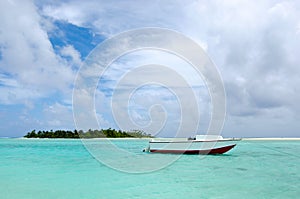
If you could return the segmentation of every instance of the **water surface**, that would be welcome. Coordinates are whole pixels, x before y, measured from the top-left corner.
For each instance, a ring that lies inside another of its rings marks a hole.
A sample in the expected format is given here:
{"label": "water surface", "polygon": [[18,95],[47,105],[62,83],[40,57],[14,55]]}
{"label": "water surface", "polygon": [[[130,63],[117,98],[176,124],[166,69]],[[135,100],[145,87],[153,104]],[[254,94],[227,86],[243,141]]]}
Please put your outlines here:
{"label": "water surface", "polygon": [[[51,140],[11,139],[0,139],[0,199],[45,199],[62,198],[71,199],[84,198],[88,199],[111,198],[297,198],[300,194],[300,158],[298,154],[300,150],[300,141],[242,141],[231,151],[223,155],[200,157],[196,155],[184,155],[172,164],[158,171],[142,174],[132,174],[118,171],[106,166],[90,155],[80,140],[55,139]],[[130,150],[139,155],[155,155],[159,158],[166,158],[169,154],[148,154],[141,151],[147,144],[147,140],[118,140],[113,142],[121,148]],[[115,158],[114,154],[105,154]],[[104,154],[110,152],[103,149]]]}

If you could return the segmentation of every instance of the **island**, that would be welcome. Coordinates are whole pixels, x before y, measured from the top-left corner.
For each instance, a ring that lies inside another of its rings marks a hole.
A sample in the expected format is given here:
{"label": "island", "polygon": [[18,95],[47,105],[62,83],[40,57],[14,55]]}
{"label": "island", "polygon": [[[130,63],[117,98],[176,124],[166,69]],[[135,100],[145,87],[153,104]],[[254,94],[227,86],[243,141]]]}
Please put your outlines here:
{"label": "island", "polygon": [[76,130],[72,131],[68,130],[58,130],[52,131],[54,130],[46,131],[42,131],[40,130],[36,132],[36,130],[32,130],[32,131],[27,133],[24,137],[27,138],[69,138],[73,139],[86,138],[148,138],[152,137],[151,134],[148,134],[140,130],[125,131],[108,128],[108,129],[95,130],[89,129],[89,130],[85,132],[82,130]]}

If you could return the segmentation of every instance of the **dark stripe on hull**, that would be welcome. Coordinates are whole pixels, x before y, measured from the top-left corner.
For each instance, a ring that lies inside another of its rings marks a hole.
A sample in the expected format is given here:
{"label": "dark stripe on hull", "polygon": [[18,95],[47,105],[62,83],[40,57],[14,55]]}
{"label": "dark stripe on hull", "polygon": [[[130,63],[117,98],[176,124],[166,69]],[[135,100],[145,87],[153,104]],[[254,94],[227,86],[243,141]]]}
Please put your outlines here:
{"label": "dark stripe on hull", "polygon": [[216,148],[209,150],[173,150],[157,149],[159,150],[154,149],[150,149],[150,152],[159,153],[165,153],[182,154],[200,154],[204,155],[209,154],[222,154],[232,149],[236,144],[228,146],[217,148]]}

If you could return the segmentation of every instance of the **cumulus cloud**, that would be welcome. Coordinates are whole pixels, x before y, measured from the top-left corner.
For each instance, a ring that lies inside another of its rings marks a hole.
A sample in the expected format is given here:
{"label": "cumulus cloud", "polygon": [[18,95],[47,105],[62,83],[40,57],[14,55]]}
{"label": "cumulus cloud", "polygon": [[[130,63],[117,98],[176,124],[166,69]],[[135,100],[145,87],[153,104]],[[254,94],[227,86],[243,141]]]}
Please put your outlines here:
{"label": "cumulus cloud", "polygon": [[[74,73],[69,65],[65,64],[65,61],[58,55],[54,51],[48,37],[47,32],[43,29],[41,16],[38,14],[36,6],[31,1],[1,1],[1,18],[7,20],[1,20],[0,28],[1,32],[0,36],[1,56],[0,65],[2,77],[1,95],[4,95],[1,99],[2,103],[19,103],[26,98],[31,99],[42,97],[47,97],[50,93],[67,90],[74,76]],[[73,51],[71,57],[77,59],[74,61],[79,62],[79,56]],[[71,50],[69,46],[61,51],[66,54],[68,48],[70,56]],[[13,80],[14,84],[10,84]]]}
{"label": "cumulus cloud", "polygon": [[39,1],[37,2],[41,4],[43,14],[57,20],[64,20],[79,26],[91,27],[96,32],[106,35],[112,35],[122,31],[134,28],[138,28],[148,26],[159,26],[174,28],[184,15],[184,11],[180,8],[186,3],[179,1],[172,1],[172,3],[165,1],[147,1],[133,2],[129,0],[116,2],[112,1],[104,1],[92,0],[85,2],[78,0],[64,2],[43,4]]}
{"label": "cumulus cloud", "polygon": [[[164,52],[158,52],[154,50],[143,50],[134,52],[123,56],[117,60],[105,70],[99,82],[96,94],[96,111],[108,117],[112,124],[116,119],[119,126],[125,129],[141,129],[150,133],[158,133],[161,129],[160,135],[168,136],[173,136],[177,133],[176,126],[178,129],[181,119],[181,111],[189,109],[189,113],[184,116],[189,125],[185,130],[186,132],[195,133],[192,129],[199,114],[201,118],[201,131],[208,127],[209,98],[209,94],[201,77],[195,70],[194,72],[193,67],[175,55]],[[197,101],[198,105],[192,106],[192,98]],[[112,108],[115,114],[113,118],[112,114]],[[93,76],[88,76],[89,81]],[[91,75],[99,72],[94,71]],[[193,92],[192,96],[188,91]],[[193,114],[196,110],[197,114]],[[158,66],[152,64],[158,64]]]}
{"label": "cumulus cloud", "polygon": [[[70,43],[60,47],[58,52],[54,51],[47,33],[56,29],[53,21],[62,21],[81,27],[89,28],[96,34],[102,34],[108,37],[120,32],[135,28],[154,26],[174,29],[192,38],[202,46],[217,65],[225,84],[227,96],[227,123],[224,130],[225,134],[238,136],[240,132],[255,136],[254,132],[260,132],[266,135],[283,133],[285,126],[289,126],[289,136],[298,136],[298,123],[300,108],[298,104],[300,97],[299,60],[300,44],[300,17],[298,1],[265,1],[261,2],[247,1],[157,1],[153,2],[147,1],[134,2],[130,1],[117,2],[92,0],[87,2],[77,0],[69,1],[37,1],[33,3],[29,1],[1,1],[1,18],[0,27],[0,85],[1,104],[18,103],[31,99],[41,98],[49,95],[49,91],[59,90],[64,93],[71,93],[68,89],[74,75],[72,64],[79,65],[81,62],[81,54]],[[102,85],[109,89],[116,83],[115,79],[125,70],[129,69],[128,65],[121,63],[110,71]],[[98,117],[106,124],[110,123],[112,118],[107,119],[105,110],[100,109],[101,113]],[[192,72],[178,67],[179,73],[188,76]],[[135,65],[136,55],[128,58],[127,64]],[[161,56],[160,62],[168,61],[169,57],[161,53],[155,57]],[[196,86],[199,81],[191,76],[187,80]],[[207,96],[202,99],[206,109],[209,105],[209,100]],[[102,90],[104,102],[109,97],[108,92]],[[136,118],[145,119],[136,113]],[[85,72],[93,73],[93,69]],[[145,55],[142,59],[148,61]]]}
{"label": "cumulus cloud", "polygon": [[[87,4],[82,4],[78,1],[72,1],[69,7],[64,3],[53,5],[46,5],[43,10],[45,14],[58,20],[66,20],[77,25],[90,27],[109,35],[132,28],[147,26],[169,27],[180,31],[202,44],[218,67],[224,80],[227,93],[228,120],[242,121],[246,117],[269,118],[270,122],[276,113],[282,109],[291,110],[286,113],[294,112],[296,116],[300,109],[297,103],[299,99],[298,89],[299,81],[299,59],[297,53],[300,49],[299,26],[299,5],[296,1],[280,2],[266,1],[258,3],[251,1],[211,1],[207,2],[193,1],[183,4],[179,2],[160,2],[156,4],[146,5],[147,9],[139,9],[145,6],[145,2],[132,4],[125,3],[130,6],[123,6],[123,2],[116,6],[111,2],[101,2],[91,1]],[[253,121],[249,120],[248,125],[253,126]],[[69,8],[75,8],[72,12],[68,12]],[[284,113],[282,119],[286,119]],[[81,8],[81,13],[77,10]]]}
{"label": "cumulus cloud", "polygon": [[81,57],[80,51],[79,53],[72,45],[66,45],[68,46],[63,46],[60,50],[60,52],[61,56],[65,57],[69,60],[70,64],[70,65],[74,65],[79,66],[82,64]]}

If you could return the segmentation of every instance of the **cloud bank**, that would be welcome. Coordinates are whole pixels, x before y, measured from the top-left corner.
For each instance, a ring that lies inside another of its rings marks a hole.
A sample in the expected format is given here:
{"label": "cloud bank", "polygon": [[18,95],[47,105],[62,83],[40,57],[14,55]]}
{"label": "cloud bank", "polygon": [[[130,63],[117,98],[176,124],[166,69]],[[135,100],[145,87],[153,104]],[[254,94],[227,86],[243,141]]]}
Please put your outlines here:
{"label": "cloud bank", "polygon": [[[158,27],[174,29],[190,37],[202,46],[217,66],[224,81],[227,95],[227,115],[223,133],[226,136],[299,136],[299,117],[300,107],[298,103],[300,99],[299,88],[300,60],[298,54],[300,50],[300,5],[298,1],[265,1],[261,2],[245,1],[157,1],[153,2],[145,1],[87,1],[72,0],[68,1],[1,1],[0,6],[0,116],[4,118],[0,136],[9,136],[13,128],[19,129],[11,133],[22,136],[23,131],[38,127],[51,128],[73,128],[72,122],[71,95],[73,82],[79,66],[93,47],[104,39],[120,32],[135,28],[150,27]],[[109,73],[106,80],[116,80],[119,74],[127,68],[123,64],[124,68],[116,68],[116,72]],[[112,125],[104,110],[99,109],[99,116],[107,126]],[[50,107],[55,107],[60,114],[53,115],[58,122],[48,122],[51,111]],[[209,101],[205,96],[202,100],[204,107],[209,106]],[[107,92],[103,92],[98,96],[103,96],[103,102],[108,100]],[[128,58],[127,63],[133,63],[133,56]],[[146,56],[138,55],[139,59],[147,59]],[[66,122],[63,118],[70,118]],[[123,66],[117,63],[118,67]]]}

